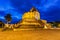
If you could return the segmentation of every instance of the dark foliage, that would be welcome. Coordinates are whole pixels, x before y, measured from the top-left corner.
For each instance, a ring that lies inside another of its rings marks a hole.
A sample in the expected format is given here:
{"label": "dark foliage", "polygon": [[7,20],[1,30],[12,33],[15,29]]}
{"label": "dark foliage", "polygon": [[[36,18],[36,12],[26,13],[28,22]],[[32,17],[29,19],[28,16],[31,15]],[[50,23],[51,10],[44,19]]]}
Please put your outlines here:
{"label": "dark foliage", "polygon": [[4,16],[7,21],[11,21],[12,17],[11,18],[11,14],[6,14],[8,15]]}

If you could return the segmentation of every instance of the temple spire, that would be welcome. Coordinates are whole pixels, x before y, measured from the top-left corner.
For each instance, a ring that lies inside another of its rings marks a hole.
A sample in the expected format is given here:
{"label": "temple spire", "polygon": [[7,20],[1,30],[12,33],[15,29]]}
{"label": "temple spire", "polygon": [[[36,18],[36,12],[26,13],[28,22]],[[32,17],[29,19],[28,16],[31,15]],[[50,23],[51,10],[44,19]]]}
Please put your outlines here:
{"label": "temple spire", "polygon": [[32,11],[30,12],[37,11],[35,7],[31,7],[33,8],[29,11]]}

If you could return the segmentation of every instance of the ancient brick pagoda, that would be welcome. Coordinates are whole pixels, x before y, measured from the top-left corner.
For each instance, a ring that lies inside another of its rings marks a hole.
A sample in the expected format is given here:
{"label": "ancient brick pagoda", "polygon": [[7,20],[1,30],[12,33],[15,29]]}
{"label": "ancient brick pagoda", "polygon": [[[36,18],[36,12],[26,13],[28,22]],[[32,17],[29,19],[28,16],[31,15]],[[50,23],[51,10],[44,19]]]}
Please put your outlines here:
{"label": "ancient brick pagoda", "polygon": [[30,11],[23,14],[21,22],[18,23],[19,26],[20,24],[20,28],[43,28],[44,24],[46,21],[41,21],[40,18],[40,13],[33,7]]}

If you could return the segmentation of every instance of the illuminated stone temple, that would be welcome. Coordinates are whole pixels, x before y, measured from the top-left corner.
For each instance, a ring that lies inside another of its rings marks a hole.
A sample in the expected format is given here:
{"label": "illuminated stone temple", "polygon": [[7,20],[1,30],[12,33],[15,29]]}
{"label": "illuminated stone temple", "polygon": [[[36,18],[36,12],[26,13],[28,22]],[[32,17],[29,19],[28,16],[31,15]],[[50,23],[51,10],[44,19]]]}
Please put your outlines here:
{"label": "illuminated stone temple", "polygon": [[[44,28],[49,28],[47,29],[51,28],[51,25],[46,22],[48,21],[44,20],[41,20],[40,17],[40,13],[33,7],[29,12],[25,12],[22,17],[22,20],[16,24],[5,24],[4,28],[3,29],[3,30],[7,28],[11,29],[13,29],[15,32],[15,28],[26,29],[31,29]],[[7,27],[7,26],[8,26],[9,27]]]}
{"label": "illuminated stone temple", "polygon": [[30,11],[23,14],[22,19],[20,23],[17,25],[20,25],[20,28],[43,28],[44,24],[45,23],[41,21],[40,18],[40,13],[33,7]]}
{"label": "illuminated stone temple", "polygon": [[1,21],[0,24],[3,28],[3,30],[10,29],[14,30],[14,32],[16,28],[25,29],[34,29],[41,28],[45,28],[50,29],[51,28],[51,24],[48,24],[46,20],[41,20],[40,17],[40,13],[33,7],[29,12],[25,12],[22,17],[22,20],[16,24],[3,24]]}

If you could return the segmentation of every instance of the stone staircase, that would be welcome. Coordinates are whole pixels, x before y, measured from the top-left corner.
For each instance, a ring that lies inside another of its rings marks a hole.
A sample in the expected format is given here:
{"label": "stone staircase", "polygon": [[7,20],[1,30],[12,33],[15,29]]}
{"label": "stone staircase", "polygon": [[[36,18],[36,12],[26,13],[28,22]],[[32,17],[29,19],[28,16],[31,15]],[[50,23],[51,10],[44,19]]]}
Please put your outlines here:
{"label": "stone staircase", "polygon": [[24,21],[26,20],[23,20],[19,23],[20,29],[32,29],[43,28],[43,26],[38,22],[40,21],[38,21],[34,19],[35,20],[31,19],[31,21],[29,18],[28,20]]}

